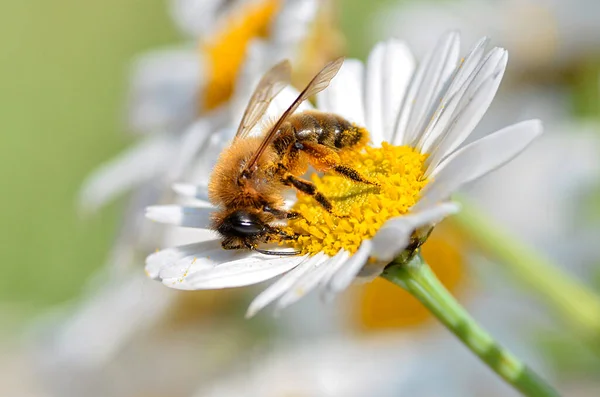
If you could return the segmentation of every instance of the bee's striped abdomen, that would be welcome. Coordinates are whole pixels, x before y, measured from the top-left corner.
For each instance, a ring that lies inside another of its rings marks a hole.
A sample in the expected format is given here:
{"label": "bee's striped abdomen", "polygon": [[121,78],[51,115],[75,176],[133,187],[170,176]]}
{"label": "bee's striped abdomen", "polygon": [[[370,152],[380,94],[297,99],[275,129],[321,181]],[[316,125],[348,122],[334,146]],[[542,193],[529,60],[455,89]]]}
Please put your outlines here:
{"label": "bee's striped abdomen", "polygon": [[367,142],[368,134],[366,130],[354,125],[345,119],[335,114],[313,111],[306,111],[294,115],[290,117],[289,121],[293,128],[298,141],[309,141],[318,143],[331,148],[341,149],[350,148]]}

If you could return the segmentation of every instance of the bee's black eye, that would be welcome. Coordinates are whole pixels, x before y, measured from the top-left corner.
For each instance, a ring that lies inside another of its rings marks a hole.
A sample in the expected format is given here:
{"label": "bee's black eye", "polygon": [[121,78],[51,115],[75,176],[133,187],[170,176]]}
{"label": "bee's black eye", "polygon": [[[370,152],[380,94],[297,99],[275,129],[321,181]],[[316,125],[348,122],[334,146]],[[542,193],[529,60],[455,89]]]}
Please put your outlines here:
{"label": "bee's black eye", "polygon": [[231,235],[232,234],[241,237],[247,237],[263,233],[265,229],[265,226],[256,215],[243,211],[236,211],[227,217],[221,229],[227,229],[225,230],[220,230],[222,233]]}

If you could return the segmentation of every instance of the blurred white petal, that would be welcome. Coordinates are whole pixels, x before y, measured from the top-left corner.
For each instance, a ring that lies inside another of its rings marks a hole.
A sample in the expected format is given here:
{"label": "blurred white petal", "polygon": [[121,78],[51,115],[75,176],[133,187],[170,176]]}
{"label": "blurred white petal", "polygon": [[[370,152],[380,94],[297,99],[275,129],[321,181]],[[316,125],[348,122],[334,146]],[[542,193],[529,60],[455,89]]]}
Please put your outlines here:
{"label": "blurred white petal", "polygon": [[204,183],[194,185],[190,184],[180,183],[175,183],[172,187],[175,192],[182,197],[191,198],[197,199],[203,201],[208,202],[208,184]]}
{"label": "blurred white petal", "polygon": [[192,166],[193,162],[197,160],[199,153],[203,147],[207,146],[215,129],[220,125],[226,123],[226,114],[220,115],[213,115],[203,117],[197,120],[189,127],[185,131],[178,139],[179,144],[177,153],[170,167],[168,174],[168,180],[177,180],[186,176]]}
{"label": "blurred white petal", "polygon": [[200,106],[198,94],[201,89],[203,76],[201,56],[194,45],[190,45],[191,48],[159,50],[139,57],[133,65],[131,76],[131,85],[129,94],[128,117],[130,127],[136,132],[145,133],[152,133],[165,130],[180,129],[194,120]]}
{"label": "blurred white petal", "polygon": [[215,26],[219,19],[218,17],[223,15],[219,11],[227,5],[227,0],[169,0],[170,10],[174,21],[181,30],[191,38],[204,38],[209,34],[214,32]]}
{"label": "blurred white petal", "polygon": [[284,0],[281,9],[276,16],[271,26],[272,33],[269,39],[273,54],[283,59],[289,58],[294,62],[299,52],[299,47],[307,35],[315,19],[321,0]]}
{"label": "blurred white petal", "polygon": [[67,364],[88,368],[96,368],[113,360],[121,348],[141,330],[153,325],[165,312],[172,301],[173,294],[142,275],[128,277],[114,279],[91,292],[81,303],[75,312],[62,322],[54,331],[50,345],[53,351],[52,360],[62,365]]}
{"label": "blurred white petal", "polygon": [[104,164],[91,173],[84,182],[79,194],[79,205],[86,212],[93,212],[117,196],[153,178],[161,177],[164,169],[169,162],[175,147],[175,142],[168,137],[162,136],[151,137],[122,153],[115,158]]}
{"label": "blurred white petal", "polygon": [[195,207],[186,207],[175,205],[151,206],[146,208],[146,217],[154,221],[183,227],[187,227],[202,228],[206,229],[210,227],[211,219],[211,214],[216,210],[210,203],[197,201]]}
{"label": "blurred white petal", "polygon": [[283,346],[277,346],[265,355],[248,357],[248,362],[253,364],[229,374],[225,378],[203,386],[195,396],[201,397],[257,396],[266,397],[295,396],[360,397],[369,396],[388,397],[402,395],[412,395],[417,382],[424,383],[420,377],[425,371],[426,363],[419,358],[420,351],[414,347],[416,343],[422,343],[418,335],[403,336],[380,335],[354,338],[336,336],[331,338],[311,338],[309,343],[292,344],[287,340]]}

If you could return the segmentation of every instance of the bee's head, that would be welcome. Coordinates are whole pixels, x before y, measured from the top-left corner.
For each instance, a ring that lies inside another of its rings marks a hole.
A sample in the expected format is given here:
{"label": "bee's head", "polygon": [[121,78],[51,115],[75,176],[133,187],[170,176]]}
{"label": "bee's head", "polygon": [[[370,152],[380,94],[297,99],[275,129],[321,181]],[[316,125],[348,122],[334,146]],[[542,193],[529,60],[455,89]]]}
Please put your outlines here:
{"label": "bee's head", "polygon": [[221,236],[222,240],[221,244],[224,249],[250,249],[265,254],[282,256],[283,255],[296,255],[301,252],[296,251],[273,251],[257,248],[259,244],[277,241],[282,236],[282,232],[276,228],[272,227],[270,224],[274,219],[273,215],[264,211],[255,211],[243,209],[239,209],[229,212],[215,213],[213,220],[213,229],[217,231]]}
{"label": "bee's head", "polygon": [[216,231],[226,238],[239,239],[249,241],[258,240],[267,233],[270,229],[267,221],[260,212],[253,212],[242,209],[238,209],[229,213],[215,222],[215,227]]}

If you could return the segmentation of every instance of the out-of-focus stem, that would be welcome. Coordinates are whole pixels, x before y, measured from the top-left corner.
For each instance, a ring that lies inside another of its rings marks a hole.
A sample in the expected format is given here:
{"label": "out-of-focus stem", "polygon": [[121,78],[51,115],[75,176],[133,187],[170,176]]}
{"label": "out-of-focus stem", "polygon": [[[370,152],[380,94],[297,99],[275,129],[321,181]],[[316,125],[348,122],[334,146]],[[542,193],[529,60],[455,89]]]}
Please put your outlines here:
{"label": "out-of-focus stem", "polygon": [[502,263],[502,267],[528,288],[543,298],[546,303],[581,337],[593,347],[596,352],[600,353],[600,297],[580,282],[554,265],[549,259],[544,256],[514,237],[472,204],[464,196],[457,199],[462,205],[462,211],[453,218],[454,223],[486,254]]}

